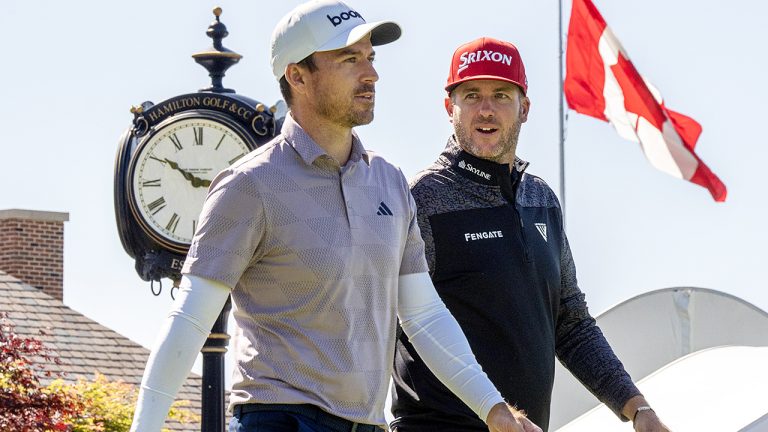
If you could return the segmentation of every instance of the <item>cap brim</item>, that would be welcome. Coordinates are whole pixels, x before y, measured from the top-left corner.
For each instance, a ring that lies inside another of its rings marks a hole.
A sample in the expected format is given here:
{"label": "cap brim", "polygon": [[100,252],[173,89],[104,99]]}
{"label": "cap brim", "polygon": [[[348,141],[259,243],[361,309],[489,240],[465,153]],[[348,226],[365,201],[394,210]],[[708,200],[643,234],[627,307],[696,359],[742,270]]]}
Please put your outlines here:
{"label": "cap brim", "polygon": [[347,47],[356,43],[369,33],[371,34],[371,44],[374,46],[384,45],[395,41],[401,36],[402,31],[399,25],[390,21],[380,21],[376,22],[363,24],[341,33],[317,49],[316,52],[329,51],[335,50]]}
{"label": "cap brim", "polygon": [[520,83],[516,81],[508,79],[494,75],[476,75],[459,80],[445,87],[445,90],[450,93],[458,86],[465,82],[477,80],[494,80],[508,82],[517,85],[522,91],[525,96],[526,92],[526,88]]}

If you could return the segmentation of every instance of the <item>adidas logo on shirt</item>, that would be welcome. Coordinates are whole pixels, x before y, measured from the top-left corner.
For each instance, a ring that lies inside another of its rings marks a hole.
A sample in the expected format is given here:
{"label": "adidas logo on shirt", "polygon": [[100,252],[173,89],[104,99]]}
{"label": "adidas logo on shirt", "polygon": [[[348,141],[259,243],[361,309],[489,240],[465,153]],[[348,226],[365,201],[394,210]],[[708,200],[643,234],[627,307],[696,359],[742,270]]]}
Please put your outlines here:
{"label": "adidas logo on shirt", "polygon": [[379,215],[383,215],[392,216],[393,214],[392,212],[384,202],[381,202],[379,205],[378,210],[376,214]]}

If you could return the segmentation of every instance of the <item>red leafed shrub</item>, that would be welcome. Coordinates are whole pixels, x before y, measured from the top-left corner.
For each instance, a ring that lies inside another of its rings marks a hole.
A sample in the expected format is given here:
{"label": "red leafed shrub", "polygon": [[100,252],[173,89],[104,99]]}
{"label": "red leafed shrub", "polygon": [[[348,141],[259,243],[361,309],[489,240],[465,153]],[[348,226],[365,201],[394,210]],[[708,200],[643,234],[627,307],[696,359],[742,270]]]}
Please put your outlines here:
{"label": "red leafed shrub", "polygon": [[7,319],[7,315],[1,314],[0,319],[0,431],[29,432],[68,431],[67,419],[79,415],[84,405],[70,393],[41,386],[39,375],[50,377],[54,375],[39,363],[43,362],[59,364],[60,360],[38,339],[22,337],[16,334],[13,326]]}

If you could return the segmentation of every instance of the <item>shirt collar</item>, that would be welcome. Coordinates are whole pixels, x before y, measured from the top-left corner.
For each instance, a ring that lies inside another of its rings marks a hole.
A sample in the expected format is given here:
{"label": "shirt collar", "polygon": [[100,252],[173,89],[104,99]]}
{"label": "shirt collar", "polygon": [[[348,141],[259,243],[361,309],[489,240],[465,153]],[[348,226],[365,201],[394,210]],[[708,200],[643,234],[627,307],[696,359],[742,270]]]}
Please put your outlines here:
{"label": "shirt collar", "polygon": [[[285,118],[284,122],[281,129],[281,134],[287,143],[292,146],[306,164],[311,165],[319,158],[324,157],[331,158],[304,130],[293,118],[289,110]],[[352,132],[352,146],[349,161],[355,163],[362,159],[368,164],[370,164],[368,156],[359,138],[354,130]]]}
{"label": "shirt collar", "polygon": [[501,184],[501,179],[508,178],[511,174],[513,182],[523,174],[529,163],[515,156],[514,167],[514,171],[510,173],[509,164],[501,164],[477,157],[463,150],[459,145],[454,136],[451,136],[443,152],[440,157],[445,165],[449,166],[462,176],[477,183],[495,186]]}

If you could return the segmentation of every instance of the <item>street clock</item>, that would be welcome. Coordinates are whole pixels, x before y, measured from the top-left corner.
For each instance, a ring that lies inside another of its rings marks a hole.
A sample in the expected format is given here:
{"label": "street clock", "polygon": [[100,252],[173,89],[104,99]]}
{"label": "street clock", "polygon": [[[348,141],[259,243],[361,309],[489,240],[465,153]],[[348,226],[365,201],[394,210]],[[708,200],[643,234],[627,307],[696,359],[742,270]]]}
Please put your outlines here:
{"label": "street clock", "polygon": [[121,138],[115,166],[115,209],[118,229],[123,247],[136,263],[136,270],[141,278],[147,281],[158,281],[165,276],[178,281],[183,261],[198,225],[198,220],[209,186],[217,174],[257,147],[271,140],[277,134],[285,104],[276,105],[271,108],[222,86],[222,79],[227,69],[239,61],[240,55],[223,47],[221,40],[228,35],[226,28],[220,21],[221,9],[216,7],[214,20],[206,34],[213,39],[213,46],[202,52],[193,55],[194,60],[206,68],[212,80],[212,86],[193,93],[179,95],[158,103],[146,102],[131,108],[134,117],[131,125]]}

